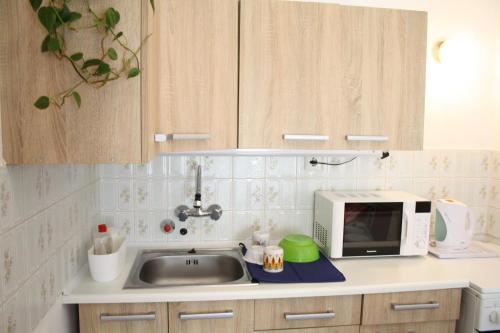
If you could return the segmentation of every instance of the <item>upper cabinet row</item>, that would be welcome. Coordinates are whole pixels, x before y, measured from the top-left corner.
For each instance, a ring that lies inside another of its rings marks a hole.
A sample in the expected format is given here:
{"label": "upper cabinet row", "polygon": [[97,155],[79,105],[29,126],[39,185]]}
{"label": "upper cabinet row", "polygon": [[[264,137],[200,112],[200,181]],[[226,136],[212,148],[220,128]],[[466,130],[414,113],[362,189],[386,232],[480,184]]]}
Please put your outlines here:
{"label": "upper cabinet row", "polygon": [[[32,105],[33,101],[48,90],[58,91],[72,82],[67,75],[70,71],[51,57],[40,53],[37,46],[44,36],[27,1],[3,1],[0,10],[5,29],[0,34],[0,41],[9,45],[4,58],[0,57],[2,80],[1,90],[4,157],[7,163],[73,163],[144,162],[163,152],[244,148],[258,149],[422,149],[423,136],[427,15],[423,12],[344,6],[335,4],[276,0],[157,0],[154,14],[146,1],[93,0],[98,10],[113,6],[124,13],[120,28],[128,33],[130,42],[138,44],[142,38],[152,33],[141,53],[142,74],[139,79],[122,81],[99,90],[82,90],[82,109],[63,108],[38,111]],[[79,36],[86,47],[92,47],[95,38]]]}

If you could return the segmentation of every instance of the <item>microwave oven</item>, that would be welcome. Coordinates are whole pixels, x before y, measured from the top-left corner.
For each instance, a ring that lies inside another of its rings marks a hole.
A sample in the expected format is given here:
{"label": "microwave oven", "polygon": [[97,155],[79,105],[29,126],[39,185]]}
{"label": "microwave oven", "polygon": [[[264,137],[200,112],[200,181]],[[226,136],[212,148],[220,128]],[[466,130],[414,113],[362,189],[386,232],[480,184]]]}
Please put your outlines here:
{"label": "microwave oven", "polygon": [[379,256],[408,256],[427,255],[428,247],[431,212],[431,202],[425,199],[409,193],[398,191],[315,191],[313,235],[316,242],[325,254],[332,258]]}

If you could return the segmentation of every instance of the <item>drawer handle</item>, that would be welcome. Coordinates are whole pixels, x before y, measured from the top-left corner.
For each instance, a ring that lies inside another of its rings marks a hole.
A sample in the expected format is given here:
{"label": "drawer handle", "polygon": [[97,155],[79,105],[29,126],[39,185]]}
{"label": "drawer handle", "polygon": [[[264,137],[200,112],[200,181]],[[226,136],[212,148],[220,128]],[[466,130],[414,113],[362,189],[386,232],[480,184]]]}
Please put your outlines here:
{"label": "drawer handle", "polygon": [[205,140],[209,140],[211,137],[211,135],[206,133],[200,134],[168,134],[156,133],[154,136],[154,141],[159,143],[161,142],[165,142],[168,140],[172,141],[193,140],[199,140],[197,141]]}
{"label": "drawer handle", "polygon": [[180,320],[195,320],[216,319],[223,319],[232,318],[234,317],[234,313],[231,309],[230,311],[211,313],[194,313],[190,314],[184,313],[180,313],[179,316]]}
{"label": "drawer handle", "polygon": [[400,304],[392,303],[391,306],[394,311],[401,311],[418,310],[437,309],[440,307],[440,303],[436,302],[432,301],[434,302],[415,304]]}
{"label": "drawer handle", "polygon": [[308,135],[288,134],[283,134],[283,138],[284,140],[297,141],[327,141],[329,140],[329,136],[323,135]]}
{"label": "drawer handle", "polygon": [[335,312],[331,311],[326,311],[328,312],[314,313],[307,313],[301,314],[289,313],[285,313],[284,316],[285,320],[290,320],[288,321],[295,320],[303,320],[324,319],[330,319],[335,318],[336,314]]}
{"label": "drawer handle", "polygon": [[386,136],[382,136],[366,135],[347,135],[346,138],[347,141],[370,141],[379,142],[388,141],[390,137]]}
{"label": "drawer handle", "polygon": [[100,316],[100,320],[105,322],[122,321],[153,321],[156,319],[156,315],[153,311],[153,313],[141,314],[118,315],[101,314]]}

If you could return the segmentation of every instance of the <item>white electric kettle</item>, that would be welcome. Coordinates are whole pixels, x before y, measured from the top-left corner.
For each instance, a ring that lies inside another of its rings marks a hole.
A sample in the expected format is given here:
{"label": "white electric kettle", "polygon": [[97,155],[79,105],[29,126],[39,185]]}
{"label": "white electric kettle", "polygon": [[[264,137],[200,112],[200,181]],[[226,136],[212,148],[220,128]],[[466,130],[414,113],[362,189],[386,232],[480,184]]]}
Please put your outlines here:
{"label": "white electric kettle", "polygon": [[458,250],[462,250],[468,247],[474,234],[475,224],[476,221],[472,212],[464,203],[451,199],[439,199],[436,203],[436,218],[435,229],[436,247]]}

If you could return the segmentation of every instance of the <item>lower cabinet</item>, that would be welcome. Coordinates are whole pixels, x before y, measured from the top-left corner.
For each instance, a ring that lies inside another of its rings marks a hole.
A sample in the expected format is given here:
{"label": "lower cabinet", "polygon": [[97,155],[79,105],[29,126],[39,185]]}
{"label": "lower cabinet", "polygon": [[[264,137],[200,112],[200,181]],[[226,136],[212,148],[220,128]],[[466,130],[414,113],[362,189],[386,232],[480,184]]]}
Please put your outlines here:
{"label": "lower cabinet", "polygon": [[259,331],[255,332],[262,333],[360,333],[360,326],[340,326],[338,327],[333,327],[313,328],[291,329],[281,330]]}
{"label": "lower cabinet", "polygon": [[79,311],[80,333],[145,333],[168,332],[168,308],[167,303],[134,303],[132,304],[85,304],[79,305]]}
{"label": "lower cabinet", "polygon": [[92,304],[79,306],[80,333],[226,333],[286,333],[453,333],[455,329],[455,321],[459,318],[461,289],[439,290],[363,295],[276,299],[220,301],[127,304]]}
{"label": "lower cabinet", "polygon": [[191,302],[169,303],[169,332],[182,333],[206,333],[235,332],[248,333],[253,332],[254,318],[254,300],[246,300],[244,301],[229,301],[207,302]]}
{"label": "lower cabinet", "polygon": [[437,321],[439,322],[415,323],[398,324],[388,325],[376,325],[362,326],[360,333],[455,333],[455,321]]}
{"label": "lower cabinet", "polygon": [[269,330],[295,328],[359,325],[360,321],[362,295],[354,296],[316,297],[308,298],[268,299],[255,301],[255,330]]}

